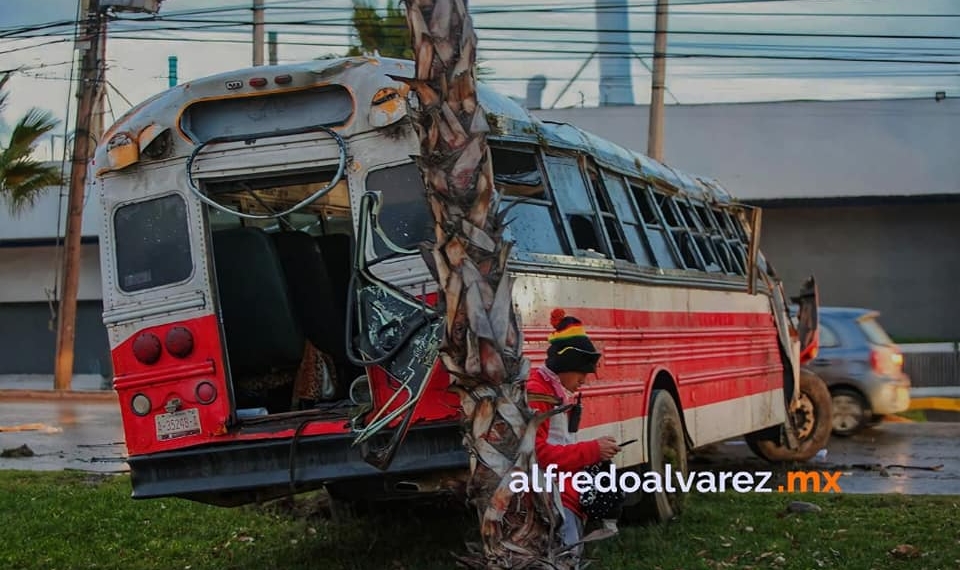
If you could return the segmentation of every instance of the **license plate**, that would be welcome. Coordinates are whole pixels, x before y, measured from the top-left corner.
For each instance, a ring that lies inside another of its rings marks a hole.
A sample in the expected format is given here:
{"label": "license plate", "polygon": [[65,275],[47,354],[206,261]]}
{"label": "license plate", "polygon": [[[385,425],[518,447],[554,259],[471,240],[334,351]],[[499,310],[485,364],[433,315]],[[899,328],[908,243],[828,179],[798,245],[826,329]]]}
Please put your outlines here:
{"label": "license plate", "polygon": [[155,417],[157,437],[158,441],[163,441],[192,435],[196,435],[200,433],[200,427],[199,410],[195,408],[171,413],[161,414]]}

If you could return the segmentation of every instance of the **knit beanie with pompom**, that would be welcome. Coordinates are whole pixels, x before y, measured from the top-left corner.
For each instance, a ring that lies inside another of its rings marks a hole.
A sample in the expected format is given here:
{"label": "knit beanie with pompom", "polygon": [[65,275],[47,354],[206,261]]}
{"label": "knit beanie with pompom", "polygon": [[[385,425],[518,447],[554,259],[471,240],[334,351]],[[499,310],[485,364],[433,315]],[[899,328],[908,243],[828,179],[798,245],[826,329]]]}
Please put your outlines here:
{"label": "knit beanie with pompom", "polygon": [[548,336],[549,347],[547,353],[546,366],[555,373],[573,371],[592,373],[596,371],[596,366],[601,354],[595,347],[588,337],[581,321],[575,317],[566,315],[563,309],[553,309],[551,316],[551,324],[556,330]]}

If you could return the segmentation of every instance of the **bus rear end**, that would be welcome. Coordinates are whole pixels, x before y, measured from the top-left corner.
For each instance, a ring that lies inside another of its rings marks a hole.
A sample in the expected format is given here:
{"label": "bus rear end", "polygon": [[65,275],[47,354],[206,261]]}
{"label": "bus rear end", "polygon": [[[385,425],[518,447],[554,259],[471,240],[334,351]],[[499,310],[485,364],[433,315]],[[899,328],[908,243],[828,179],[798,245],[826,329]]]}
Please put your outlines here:
{"label": "bus rear end", "polygon": [[[396,126],[395,83],[384,74],[410,72],[404,69],[374,69],[360,58],[348,66],[340,62],[241,70],[176,87],[132,110],[107,133],[94,161],[104,212],[101,245],[105,324],[108,330],[135,498],[179,496],[216,504],[233,505],[326,486],[360,482],[391,488],[448,469],[461,473],[468,463],[458,432],[458,398],[446,391],[447,377],[435,359],[438,326],[415,324],[405,349],[377,360],[382,343],[390,343],[386,325],[416,321],[436,296],[394,295],[391,302],[376,288],[353,282],[361,192],[380,179],[388,200],[391,185],[417,171],[410,158],[417,141],[409,125]],[[351,305],[387,315],[377,332],[347,327]]]}

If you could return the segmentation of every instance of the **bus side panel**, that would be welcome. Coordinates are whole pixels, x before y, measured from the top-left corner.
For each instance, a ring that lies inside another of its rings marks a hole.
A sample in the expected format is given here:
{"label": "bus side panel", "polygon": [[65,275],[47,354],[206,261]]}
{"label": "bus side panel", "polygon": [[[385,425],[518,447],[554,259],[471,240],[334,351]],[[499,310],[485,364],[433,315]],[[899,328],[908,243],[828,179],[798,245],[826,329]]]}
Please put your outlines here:
{"label": "bus side panel", "polygon": [[[603,353],[596,375],[590,378],[583,390],[584,409],[579,440],[608,435],[623,439],[643,438],[651,387],[657,370],[667,371],[678,390],[681,410],[695,447],[783,422],[783,367],[778,350],[776,329],[766,296],[694,287],[654,286],[625,282],[525,274],[515,284],[515,297],[524,311],[526,353],[535,367],[545,359],[550,311],[558,307],[582,320],[591,338]],[[645,445],[624,448],[623,464],[630,465],[645,461]]]}

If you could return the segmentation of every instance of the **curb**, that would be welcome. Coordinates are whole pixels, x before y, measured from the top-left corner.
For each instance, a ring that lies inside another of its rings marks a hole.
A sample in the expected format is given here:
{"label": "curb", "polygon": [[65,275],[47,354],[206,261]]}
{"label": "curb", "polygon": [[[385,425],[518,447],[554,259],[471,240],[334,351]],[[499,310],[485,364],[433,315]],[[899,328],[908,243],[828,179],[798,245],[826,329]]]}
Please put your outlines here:
{"label": "curb", "polygon": [[909,409],[914,410],[928,410],[945,411],[960,412],[960,398],[938,397],[926,397],[922,398],[912,398]]}
{"label": "curb", "polygon": [[101,402],[117,403],[117,394],[113,391],[83,391],[69,390],[65,391],[49,390],[19,389],[0,389],[0,401],[19,401],[30,400],[53,401],[59,400],[76,401]]}

